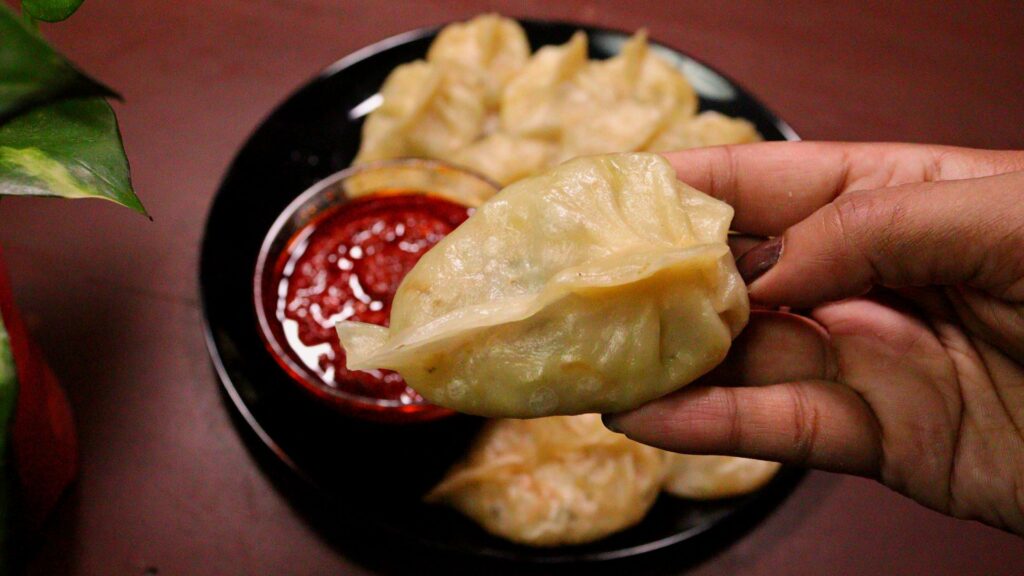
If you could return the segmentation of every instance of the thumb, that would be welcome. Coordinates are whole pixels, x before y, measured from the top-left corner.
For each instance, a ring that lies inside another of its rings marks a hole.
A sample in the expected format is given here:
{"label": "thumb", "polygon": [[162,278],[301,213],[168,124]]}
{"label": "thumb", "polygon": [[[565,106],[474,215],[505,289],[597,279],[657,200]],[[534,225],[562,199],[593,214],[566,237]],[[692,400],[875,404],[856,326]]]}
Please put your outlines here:
{"label": "thumb", "polygon": [[749,285],[750,297],[756,303],[796,307],[808,307],[863,294],[874,285],[893,287],[964,284],[981,289],[1003,299],[1014,301],[1024,299],[1024,188],[1024,171],[983,178],[920,184],[844,194],[786,230],[784,234],[755,247],[742,256],[736,265]]}

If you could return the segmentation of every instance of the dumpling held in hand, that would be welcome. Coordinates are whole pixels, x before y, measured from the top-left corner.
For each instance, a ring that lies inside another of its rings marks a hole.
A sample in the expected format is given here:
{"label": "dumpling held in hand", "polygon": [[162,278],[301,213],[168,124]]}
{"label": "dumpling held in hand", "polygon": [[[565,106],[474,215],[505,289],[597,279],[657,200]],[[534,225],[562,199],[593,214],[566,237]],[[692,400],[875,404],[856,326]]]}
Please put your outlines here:
{"label": "dumpling held in hand", "polygon": [[735,335],[746,325],[750,305],[726,241],[733,210],[729,206],[678,181],[671,166],[657,154],[637,153],[579,158],[509,186],[478,209],[474,215],[422,257],[402,282],[394,298],[389,328],[345,321],[337,326],[351,369],[392,368],[430,402],[470,414],[518,418],[628,410],[675,390],[701,376],[723,360]]}

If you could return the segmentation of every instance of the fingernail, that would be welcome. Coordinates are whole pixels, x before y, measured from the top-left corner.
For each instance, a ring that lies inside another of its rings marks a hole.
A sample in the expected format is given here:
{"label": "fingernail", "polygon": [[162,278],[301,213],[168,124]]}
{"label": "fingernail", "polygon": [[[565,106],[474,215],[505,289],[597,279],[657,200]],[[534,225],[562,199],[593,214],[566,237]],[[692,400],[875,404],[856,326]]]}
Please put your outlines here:
{"label": "fingernail", "polygon": [[744,281],[749,285],[762,276],[776,264],[781,256],[783,245],[783,236],[777,236],[760,244],[747,252],[737,261],[737,268]]}
{"label": "fingernail", "polygon": [[617,426],[615,422],[615,416],[611,414],[602,414],[601,418],[603,423],[606,428],[613,432],[622,434],[622,432]]}

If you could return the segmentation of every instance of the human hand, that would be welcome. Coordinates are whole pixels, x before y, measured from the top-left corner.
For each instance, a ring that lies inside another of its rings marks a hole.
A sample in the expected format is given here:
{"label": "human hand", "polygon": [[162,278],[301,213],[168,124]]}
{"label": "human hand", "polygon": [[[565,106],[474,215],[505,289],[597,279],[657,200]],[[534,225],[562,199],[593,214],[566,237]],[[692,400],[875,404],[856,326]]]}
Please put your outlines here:
{"label": "human hand", "polygon": [[872,477],[938,511],[1024,534],[1024,153],[899,144],[765,143],[668,153],[682,180],[731,204],[737,210],[732,228],[745,234],[774,237],[745,253],[738,262],[755,306],[788,307],[803,314],[756,310],[723,365],[687,388],[629,412],[606,416],[606,424],[635,440],[677,452],[745,456]]}

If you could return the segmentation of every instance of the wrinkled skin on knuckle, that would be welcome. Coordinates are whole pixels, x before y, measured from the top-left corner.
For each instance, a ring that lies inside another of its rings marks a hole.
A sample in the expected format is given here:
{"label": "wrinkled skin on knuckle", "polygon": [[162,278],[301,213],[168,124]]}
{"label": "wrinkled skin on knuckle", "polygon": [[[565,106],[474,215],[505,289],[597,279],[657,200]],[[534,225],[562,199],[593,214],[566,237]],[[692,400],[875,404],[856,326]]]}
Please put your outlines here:
{"label": "wrinkled skin on knuckle", "polygon": [[721,389],[720,418],[726,428],[725,440],[723,447],[726,451],[735,452],[741,450],[744,442],[744,431],[740,417],[737,399],[732,389]]}
{"label": "wrinkled skin on knuckle", "polygon": [[788,384],[783,386],[787,399],[791,406],[791,412],[793,416],[793,436],[792,462],[799,465],[805,465],[813,456],[819,433],[820,416],[817,406],[810,402],[801,387],[793,384]]}
{"label": "wrinkled skin on knuckle", "polygon": [[[871,191],[843,195],[824,208],[823,223],[827,237],[832,238],[835,245],[834,252],[842,257],[844,270],[863,269],[869,271],[869,276],[860,281],[867,284],[876,284],[882,278],[876,266],[876,259],[872,247],[876,240],[877,223],[885,220],[887,216],[884,203]],[[855,265],[849,265],[851,260]]]}
{"label": "wrinkled skin on knuckle", "polygon": [[[958,227],[942,225],[941,218],[937,221],[933,205],[941,200],[938,194],[941,184],[921,184],[902,188],[859,192],[842,196],[834,202],[830,213],[826,215],[828,228],[844,239],[840,248],[864,269],[870,271],[868,282],[894,288],[912,286],[926,286],[955,272],[956,268],[947,266],[951,254],[943,247],[983,245],[978,237],[991,228],[977,225]],[[952,205],[951,210],[961,215]]]}

